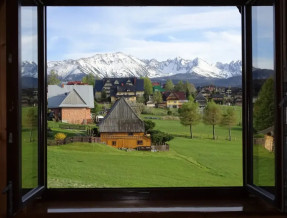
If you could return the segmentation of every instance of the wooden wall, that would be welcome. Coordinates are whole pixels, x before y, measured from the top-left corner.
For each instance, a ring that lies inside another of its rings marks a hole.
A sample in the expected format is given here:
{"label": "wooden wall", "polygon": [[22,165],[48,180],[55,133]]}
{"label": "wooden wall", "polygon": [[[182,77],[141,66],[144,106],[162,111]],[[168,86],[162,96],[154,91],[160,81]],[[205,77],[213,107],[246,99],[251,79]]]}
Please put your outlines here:
{"label": "wooden wall", "polygon": [[6,154],[7,150],[6,116],[6,9],[6,0],[0,0],[0,216],[2,218],[6,217],[7,213],[7,202],[6,195],[1,194],[2,191],[6,185],[7,177],[7,163]]}
{"label": "wooden wall", "polygon": [[[131,136],[127,134],[129,133],[101,133],[101,142],[103,142],[107,144],[108,145],[118,148],[129,148],[133,149],[139,147],[147,147],[151,146],[151,139],[148,137],[143,134],[145,133],[133,133],[133,135]],[[140,145],[136,142],[140,141],[144,142]],[[113,145],[113,141],[117,142],[116,143],[116,145]]]}

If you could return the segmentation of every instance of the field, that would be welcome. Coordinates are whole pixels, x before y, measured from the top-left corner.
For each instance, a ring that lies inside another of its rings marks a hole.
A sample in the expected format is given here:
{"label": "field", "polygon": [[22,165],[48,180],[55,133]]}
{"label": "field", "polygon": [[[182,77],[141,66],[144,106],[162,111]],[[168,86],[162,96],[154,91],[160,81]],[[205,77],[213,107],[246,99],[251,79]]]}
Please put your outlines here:
{"label": "field", "polygon": [[[189,127],[182,126],[178,120],[164,120],[165,115],[164,110],[160,109],[158,114],[148,114],[142,115],[142,118],[147,117],[156,117],[162,119],[152,119],[156,124],[156,129],[172,134],[176,136],[170,143],[170,151],[164,152],[150,152],[130,151],[128,152],[115,149],[102,144],[76,143],[59,146],[48,146],[48,186],[53,188],[84,187],[180,187],[213,186],[242,186],[242,145],[241,126],[237,125],[232,130],[232,141],[227,141],[228,132],[226,128],[217,126],[216,131],[217,139],[212,141],[212,128],[201,123],[193,127],[195,139],[189,139]],[[237,114],[241,113],[239,106]]]}
{"label": "field", "polygon": [[[228,131],[225,127],[216,126],[216,140],[212,140],[212,127],[201,123],[193,127],[194,139],[190,139],[188,127],[182,126],[178,120],[168,120],[164,110],[155,110],[153,114],[145,114],[141,117],[158,118],[153,120],[156,124],[156,129],[172,134],[176,137],[170,142],[170,151],[162,152],[126,151],[118,150],[102,144],[90,143],[76,143],[58,146],[48,146],[48,187],[52,188],[89,187],[193,187],[216,186],[242,186],[242,130],[239,122],[232,129],[232,141],[227,141]],[[27,115],[31,107],[23,108],[22,141],[23,157],[22,161],[23,179],[23,188],[31,188],[36,187],[38,182],[37,155],[37,129],[31,127],[35,124],[29,120]],[[254,150],[254,181],[257,186],[272,186],[274,182],[274,154],[268,151],[261,146],[255,145]],[[49,121],[48,125],[52,131],[49,140],[58,132],[63,132],[69,136],[87,134],[82,130],[67,130],[59,128],[59,123]],[[238,106],[238,117],[241,112]]]}

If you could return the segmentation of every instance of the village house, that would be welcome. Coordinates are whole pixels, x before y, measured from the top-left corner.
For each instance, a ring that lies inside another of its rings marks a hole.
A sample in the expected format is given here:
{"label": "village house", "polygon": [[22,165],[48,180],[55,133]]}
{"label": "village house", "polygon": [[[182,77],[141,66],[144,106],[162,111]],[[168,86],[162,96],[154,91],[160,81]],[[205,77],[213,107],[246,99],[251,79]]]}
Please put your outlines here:
{"label": "village house", "polygon": [[164,92],[163,95],[163,102],[167,108],[181,108],[182,104],[188,101],[184,92]]}
{"label": "village house", "polygon": [[48,85],[48,92],[47,96],[48,100],[48,107],[53,113],[55,118],[60,120],[64,122],[76,124],[84,124],[92,122],[91,113],[91,109],[94,108],[94,103],[93,86],[89,85],[64,85],[60,86],[56,85]]}
{"label": "village house", "polygon": [[200,108],[205,108],[207,104],[207,100],[200,91],[195,98],[194,101],[197,102]]}
{"label": "village house", "polygon": [[144,123],[133,110],[125,99],[126,98],[121,98],[115,102],[113,106],[109,112],[101,122],[99,125],[100,140],[108,145],[118,148],[126,148],[133,149],[145,147],[151,147],[151,139],[145,134],[145,130]]}
{"label": "village house", "polygon": [[95,99],[97,100],[101,100],[103,92],[105,92],[107,98],[109,98],[112,103],[116,101],[118,99],[122,97],[129,101],[136,102],[136,98],[143,96],[144,92],[144,80],[133,77],[129,77],[131,78],[105,78],[101,80],[96,80],[95,85]]}

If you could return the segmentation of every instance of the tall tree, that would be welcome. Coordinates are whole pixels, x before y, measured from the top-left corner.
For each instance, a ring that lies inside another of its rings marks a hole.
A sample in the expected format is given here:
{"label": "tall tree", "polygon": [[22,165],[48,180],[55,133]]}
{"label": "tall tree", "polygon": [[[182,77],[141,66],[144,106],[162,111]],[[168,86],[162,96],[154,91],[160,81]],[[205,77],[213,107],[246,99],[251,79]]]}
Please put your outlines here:
{"label": "tall tree", "polygon": [[184,91],[186,92],[187,96],[187,98],[190,94],[195,95],[193,94],[197,91],[196,90],[195,86],[191,83],[190,83],[187,81],[186,81],[183,86],[184,86]]}
{"label": "tall tree", "polygon": [[273,78],[268,78],[262,86],[259,92],[258,97],[255,103],[254,102],[253,112],[253,116],[254,128],[257,130],[261,130],[265,129],[274,125],[275,106],[274,91],[275,93],[274,86],[274,82]]}
{"label": "tall tree", "polygon": [[229,107],[223,114],[222,117],[221,121],[221,125],[224,126],[228,127],[229,133],[229,141],[231,141],[231,129],[236,123],[237,119],[236,114],[234,108]]}
{"label": "tall tree", "polygon": [[149,97],[152,93],[152,84],[151,80],[147,77],[142,78],[144,79],[144,96],[146,101],[150,100],[149,99]]}
{"label": "tall tree", "polygon": [[184,88],[184,83],[180,80],[174,87],[174,91],[184,91],[182,92],[186,91],[185,86]]}
{"label": "tall tree", "polygon": [[212,125],[213,129],[213,139],[215,139],[215,125],[219,124],[221,120],[221,111],[218,105],[212,100],[212,101],[207,103],[207,105],[204,110],[203,119],[204,123],[208,125]]}
{"label": "tall tree", "polygon": [[58,75],[55,71],[52,70],[48,76],[47,77],[47,81],[48,85],[57,85],[61,82]]}
{"label": "tall tree", "polygon": [[93,73],[89,73],[89,74],[83,77],[82,80],[83,83],[87,83],[89,85],[93,85],[94,86],[96,78],[95,77]]}
{"label": "tall tree", "polygon": [[174,85],[172,81],[170,79],[168,80],[167,81],[165,85],[165,90],[168,91],[172,91],[174,89]]}
{"label": "tall tree", "polygon": [[201,115],[200,115],[198,103],[196,103],[192,101],[188,101],[182,105],[180,112],[179,110],[180,116],[180,120],[181,124],[187,126],[189,125],[190,127],[190,135],[192,139],[193,137],[192,130],[192,126],[198,124],[201,118]]}
{"label": "tall tree", "polygon": [[156,91],[153,95],[153,99],[154,103],[155,103],[157,104],[162,103],[163,99],[162,98],[162,94],[158,91]]}

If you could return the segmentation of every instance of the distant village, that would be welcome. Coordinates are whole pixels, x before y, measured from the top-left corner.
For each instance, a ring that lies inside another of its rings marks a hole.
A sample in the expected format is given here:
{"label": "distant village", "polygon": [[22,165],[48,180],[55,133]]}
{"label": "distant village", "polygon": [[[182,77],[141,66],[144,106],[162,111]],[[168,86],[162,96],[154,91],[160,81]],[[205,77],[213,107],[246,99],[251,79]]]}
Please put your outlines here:
{"label": "distant village", "polygon": [[217,87],[212,85],[194,88],[194,86],[190,83],[191,90],[182,90],[185,88],[178,87],[176,91],[176,83],[174,86],[174,90],[167,89],[166,84],[162,84],[158,82],[152,82],[152,92],[147,95],[146,97],[144,79],[132,77],[128,78],[104,78],[96,81],[94,86],[78,81],[72,81],[58,85],[48,85],[48,107],[53,113],[53,117],[67,123],[87,124],[93,121],[90,110],[94,108],[94,101],[102,103],[115,103],[118,99],[122,97],[132,104],[135,103],[143,103],[146,107],[169,108],[181,108],[182,104],[188,101],[190,95],[199,104],[200,108],[204,108],[209,101],[213,100],[215,103],[223,105],[231,105],[242,106],[242,89],[235,87]]}

